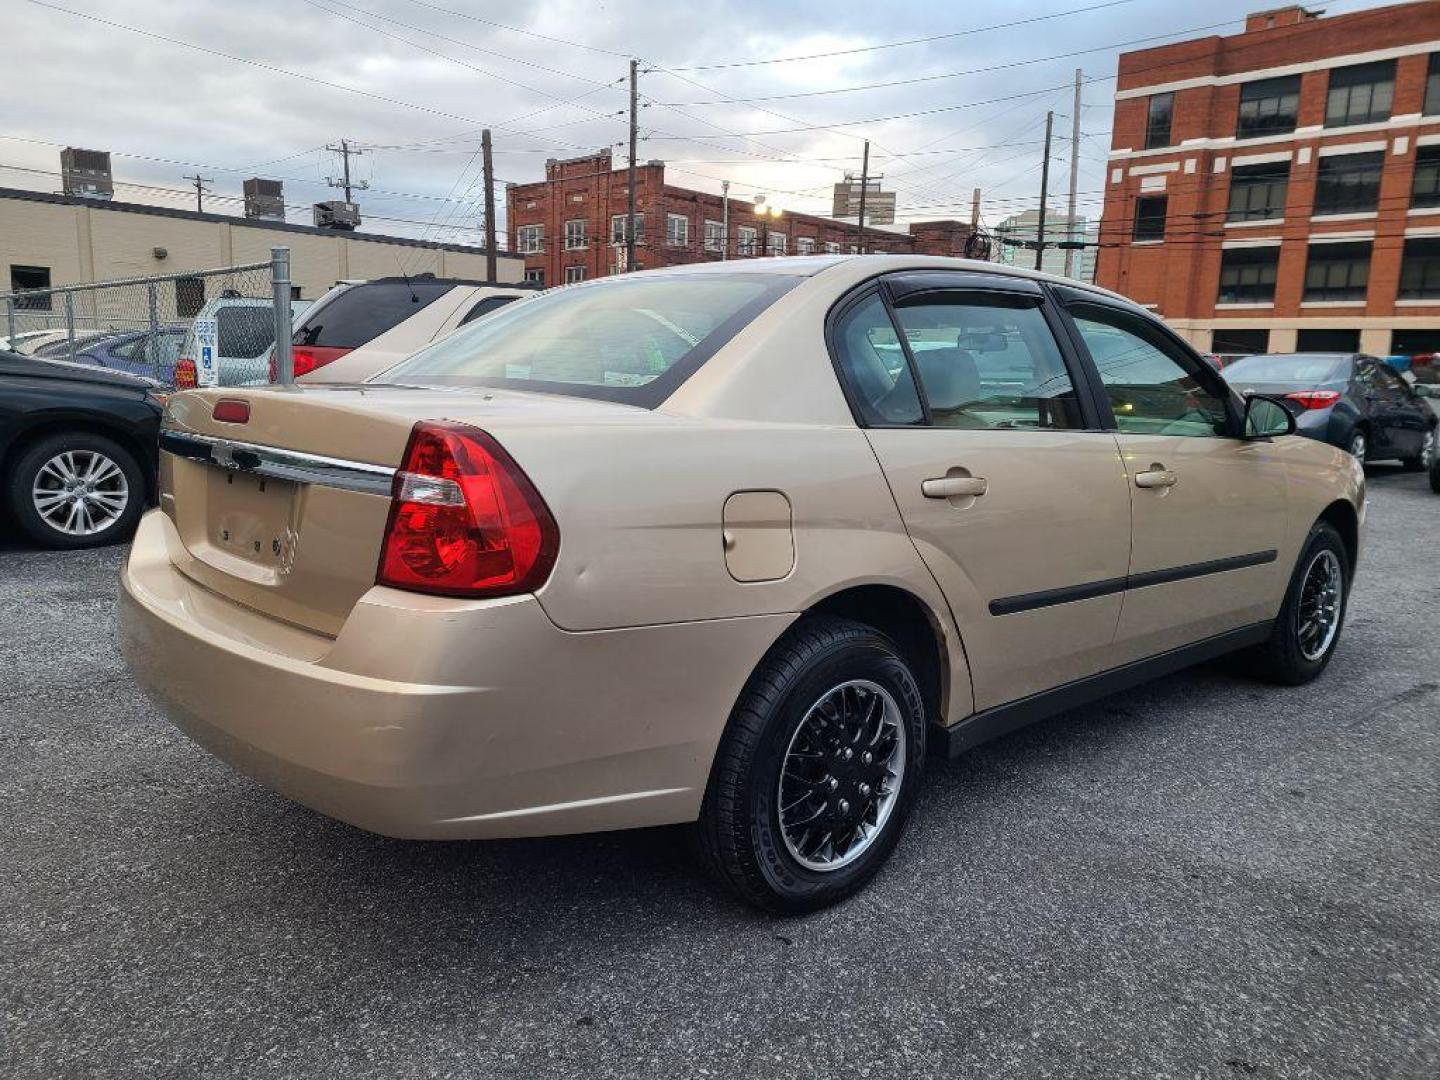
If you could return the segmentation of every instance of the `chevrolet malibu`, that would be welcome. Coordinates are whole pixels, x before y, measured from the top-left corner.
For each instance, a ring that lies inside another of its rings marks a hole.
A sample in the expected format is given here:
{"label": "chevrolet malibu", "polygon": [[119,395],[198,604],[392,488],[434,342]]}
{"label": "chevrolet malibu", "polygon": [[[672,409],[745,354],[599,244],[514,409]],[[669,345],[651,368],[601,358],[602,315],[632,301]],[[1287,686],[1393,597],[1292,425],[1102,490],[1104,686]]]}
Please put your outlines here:
{"label": "chevrolet malibu", "polygon": [[1364,518],[1364,474],[1345,451],[1298,437],[1283,402],[1233,394],[1219,373],[1143,309],[1108,292],[1021,271],[956,260],[874,256],[760,259],[641,272],[538,294],[478,322],[360,385],[201,390],[172,397],[163,426],[159,507],[143,519],[123,576],[122,637],[129,663],[175,724],[222,759],[299,802],[368,830],[408,838],[497,838],[690,823],[699,854],[720,881],[748,901],[777,910],[812,910],[861,888],[891,853],[914,806],[927,754],[952,755],[1050,713],[1211,657],[1240,650],[1258,676],[1287,685],[1317,678],[1336,650]]}

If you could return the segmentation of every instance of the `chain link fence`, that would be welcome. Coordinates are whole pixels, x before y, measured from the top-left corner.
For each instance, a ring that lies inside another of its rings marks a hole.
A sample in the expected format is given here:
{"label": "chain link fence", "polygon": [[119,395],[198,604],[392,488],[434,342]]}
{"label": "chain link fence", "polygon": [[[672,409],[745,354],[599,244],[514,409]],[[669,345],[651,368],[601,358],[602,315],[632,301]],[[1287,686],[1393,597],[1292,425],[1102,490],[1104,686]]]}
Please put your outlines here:
{"label": "chain link fence", "polygon": [[[289,327],[292,317],[288,277],[288,249],[277,249],[273,261],[200,271],[0,294],[0,334],[4,335],[3,347],[41,359],[67,361],[150,377],[170,388],[200,385],[245,385],[273,381],[272,366],[277,324]],[[277,312],[278,292],[285,297],[283,314]]]}

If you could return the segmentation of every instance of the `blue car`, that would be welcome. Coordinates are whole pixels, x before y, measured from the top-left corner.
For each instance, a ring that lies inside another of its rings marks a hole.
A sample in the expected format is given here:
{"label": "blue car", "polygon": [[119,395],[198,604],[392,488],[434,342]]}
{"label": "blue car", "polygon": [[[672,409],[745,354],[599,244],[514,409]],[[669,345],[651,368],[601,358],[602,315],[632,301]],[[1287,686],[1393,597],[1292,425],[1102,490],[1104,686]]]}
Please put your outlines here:
{"label": "blue car", "polygon": [[1254,355],[1240,359],[1223,369],[1225,379],[1244,395],[1256,393],[1284,399],[1295,416],[1298,433],[1340,447],[1363,461],[1397,460],[1410,470],[1429,469],[1436,458],[1438,417],[1428,402],[1388,365],[1367,355],[1310,353]]}
{"label": "blue car", "polygon": [[173,384],[175,368],[185,336],[189,328],[189,323],[163,326],[154,331],[131,331],[119,333],[91,343],[76,352],[71,359],[76,362],[158,379],[167,384]]}

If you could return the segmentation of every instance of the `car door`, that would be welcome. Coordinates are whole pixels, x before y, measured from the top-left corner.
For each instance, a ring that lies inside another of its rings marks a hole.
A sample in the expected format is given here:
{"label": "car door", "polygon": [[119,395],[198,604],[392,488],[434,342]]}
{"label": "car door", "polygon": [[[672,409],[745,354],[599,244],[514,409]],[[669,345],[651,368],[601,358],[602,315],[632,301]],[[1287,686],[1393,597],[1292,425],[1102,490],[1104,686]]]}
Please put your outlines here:
{"label": "car door", "polygon": [[1389,366],[1368,356],[1357,360],[1357,374],[1364,395],[1369,404],[1372,421],[1372,438],[1378,434],[1378,444],[1374,450],[1404,458],[1419,455],[1427,421],[1421,401]]}
{"label": "car door", "polygon": [[1128,582],[1116,638],[1117,656],[1132,661],[1275,617],[1290,568],[1278,564],[1286,527],[1287,475],[1281,451],[1275,442],[1240,438],[1240,405],[1221,377],[1150,316],[1073,291],[1068,294],[1067,313],[1077,341],[1084,345],[1103,408],[1108,410],[1129,483],[1132,523]]}
{"label": "car door", "polygon": [[876,454],[910,535],[952,608],[969,662],[977,711],[1079,679],[1109,666],[1129,552],[1129,493],[1113,435],[1101,429],[1094,404],[1057,339],[1051,300],[1035,282],[995,275],[929,272],[897,275],[849,303],[832,322],[831,343],[847,394]]}

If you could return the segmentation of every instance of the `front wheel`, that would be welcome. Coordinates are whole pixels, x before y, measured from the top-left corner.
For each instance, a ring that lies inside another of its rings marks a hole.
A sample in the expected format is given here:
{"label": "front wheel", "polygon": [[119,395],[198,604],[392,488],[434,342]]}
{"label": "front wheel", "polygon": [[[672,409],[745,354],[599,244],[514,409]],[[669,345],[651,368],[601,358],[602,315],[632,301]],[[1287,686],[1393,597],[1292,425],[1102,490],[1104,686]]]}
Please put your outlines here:
{"label": "front wheel", "polygon": [[1365,462],[1368,451],[1368,439],[1365,431],[1357,429],[1353,432],[1347,448],[1350,454],[1363,464]]}
{"label": "front wheel", "polygon": [[1337,529],[1325,522],[1318,522],[1310,531],[1269,639],[1251,653],[1252,668],[1259,677],[1284,685],[1300,685],[1315,679],[1327,667],[1338,642],[1348,599],[1351,569],[1347,550]]}
{"label": "front wheel", "polygon": [[879,869],[896,845],[919,786],[925,751],[925,711],[916,679],[893,641],[870,627],[847,619],[822,617],[805,620],[778,642],[746,685],[719,748],[695,834],[701,857],[717,880],[749,903],[775,911],[804,912],[832,904],[861,888]]}
{"label": "front wheel", "polygon": [[8,481],[10,505],[18,523],[33,540],[47,547],[62,549],[88,548],[111,543],[129,536],[144,506],[145,479],[133,454],[109,438],[84,432],[62,432],[42,439],[22,453]]}
{"label": "front wheel", "polygon": [[1420,453],[1413,457],[1402,459],[1402,464],[1405,470],[1414,472],[1430,470],[1436,461],[1436,452],[1437,434],[1435,428],[1428,428],[1424,435]]}

